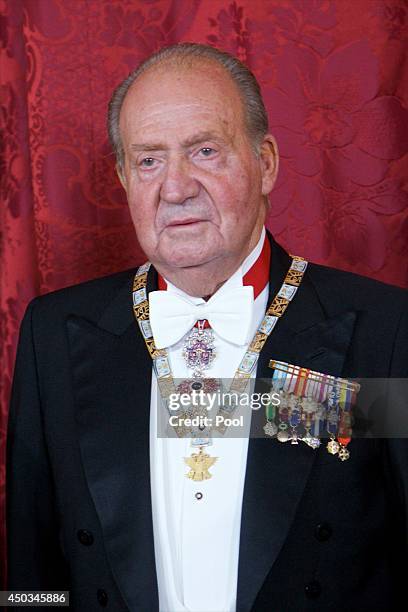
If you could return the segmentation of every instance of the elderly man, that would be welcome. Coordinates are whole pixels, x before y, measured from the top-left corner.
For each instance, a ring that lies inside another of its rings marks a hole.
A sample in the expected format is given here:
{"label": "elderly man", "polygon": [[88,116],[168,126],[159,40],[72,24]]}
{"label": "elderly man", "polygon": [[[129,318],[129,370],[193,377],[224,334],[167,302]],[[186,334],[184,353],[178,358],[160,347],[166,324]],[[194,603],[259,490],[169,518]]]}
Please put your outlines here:
{"label": "elderly man", "polygon": [[281,423],[279,440],[270,421],[269,437],[225,437],[205,430],[159,438],[156,432],[164,405],[173,390],[219,389],[216,381],[229,379],[233,388],[252,377],[271,379],[270,359],[318,371],[323,376],[406,377],[408,368],[406,294],[397,288],[307,262],[287,254],[264,229],[268,200],[278,172],[277,145],[267,126],[267,118],[256,80],[249,70],[232,56],[201,44],[181,44],[164,49],[147,59],[115,92],[110,105],[109,130],[136,233],[150,264],[38,298],[30,304],[22,326],[10,414],[8,446],[8,548],[10,589],[69,589],[71,609],[86,612],[104,607],[116,611],[208,612],[399,610],[407,560],[406,509],[408,450],[404,440],[331,438],[331,454],[324,444],[300,443]]}

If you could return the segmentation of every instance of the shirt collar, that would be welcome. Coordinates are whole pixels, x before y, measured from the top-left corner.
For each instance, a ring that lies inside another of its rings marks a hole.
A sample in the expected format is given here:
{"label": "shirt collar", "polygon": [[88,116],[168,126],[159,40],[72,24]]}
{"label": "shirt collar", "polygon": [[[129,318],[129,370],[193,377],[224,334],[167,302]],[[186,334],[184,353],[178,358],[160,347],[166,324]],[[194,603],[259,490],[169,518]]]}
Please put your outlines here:
{"label": "shirt collar", "polygon": [[[265,226],[263,226],[260,237],[256,245],[235,272],[224,283],[215,293],[216,294],[220,295],[234,287],[243,285],[243,277],[257,260],[262,250],[266,236]],[[182,290],[177,287],[165,278],[164,279],[167,284],[167,290],[178,294],[189,300],[194,304],[199,304],[205,302],[204,298],[190,296]]]}

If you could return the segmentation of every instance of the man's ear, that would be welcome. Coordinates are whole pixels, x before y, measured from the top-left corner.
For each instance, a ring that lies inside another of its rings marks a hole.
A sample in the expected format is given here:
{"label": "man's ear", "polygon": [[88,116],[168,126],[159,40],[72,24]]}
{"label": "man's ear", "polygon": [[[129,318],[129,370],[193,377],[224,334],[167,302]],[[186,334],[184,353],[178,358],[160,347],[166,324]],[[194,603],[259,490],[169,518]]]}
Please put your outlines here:
{"label": "man's ear", "polygon": [[277,143],[272,134],[266,134],[260,146],[259,158],[261,164],[262,186],[262,195],[268,195],[272,190],[277,178],[279,166],[279,156]]}
{"label": "man's ear", "polygon": [[116,171],[123,188],[124,188],[125,191],[127,191],[127,187],[126,180],[124,175],[122,166],[118,163],[117,163],[115,167],[116,167]]}

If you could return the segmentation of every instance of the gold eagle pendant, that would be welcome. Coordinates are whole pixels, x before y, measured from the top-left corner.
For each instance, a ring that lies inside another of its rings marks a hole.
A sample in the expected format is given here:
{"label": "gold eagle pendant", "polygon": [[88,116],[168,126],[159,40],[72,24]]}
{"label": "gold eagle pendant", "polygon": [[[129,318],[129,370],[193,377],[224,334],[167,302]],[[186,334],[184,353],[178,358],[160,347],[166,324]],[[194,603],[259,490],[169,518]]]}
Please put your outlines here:
{"label": "gold eagle pendant", "polygon": [[212,457],[204,452],[201,446],[198,453],[194,453],[189,457],[184,458],[185,463],[190,467],[190,471],[185,476],[195,481],[201,481],[209,479],[213,476],[209,471],[209,468],[211,468],[217,460],[217,457]]}

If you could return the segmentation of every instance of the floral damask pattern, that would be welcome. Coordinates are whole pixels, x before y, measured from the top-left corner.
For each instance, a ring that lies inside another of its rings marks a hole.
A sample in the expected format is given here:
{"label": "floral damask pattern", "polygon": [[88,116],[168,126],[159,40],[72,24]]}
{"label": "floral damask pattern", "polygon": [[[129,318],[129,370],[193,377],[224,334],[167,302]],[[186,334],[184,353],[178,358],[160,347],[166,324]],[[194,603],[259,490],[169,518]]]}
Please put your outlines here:
{"label": "floral damask pattern", "polygon": [[[390,162],[403,156],[408,138],[408,113],[397,97],[378,94],[378,61],[366,40],[360,40],[334,50],[326,58],[321,58],[310,50],[287,44],[279,56],[277,79],[279,86],[268,91],[268,102],[273,110],[271,114],[271,127],[280,145],[281,154],[286,162],[289,183],[307,183],[314,186],[314,203],[329,213],[318,243],[314,245],[315,216],[312,212],[313,224],[304,214],[306,233],[312,232],[313,239],[304,254],[311,258],[323,260],[339,255],[362,272],[378,272],[383,267],[387,254],[387,234],[380,215],[391,215],[403,211],[407,204],[399,189],[398,181],[389,176]],[[360,240],[366,232],[376,237],[375,249],[367,248],[367,240]],[[298,205],[303,212],[303,202],[296,198],[287,202],[293,215]],[[295,248],[302,249],[303,236]],[[302,193],[305,185],[297,187]]]}
{"label": "floral damask pattern", "polygon": [[[19,324],[28,301],[37,294],[136,265],[143,258],[134,236],[124,196],[114,172],[114,161],[106,138],[106,107],[112,90],[142,59],[161,46],[185,40],[205,42],[234,53],[251,67],[260,81],[267,106],[271,129],[278,141],[281,155],[280,177],[272,194],[268,225],[283,246],[314,261],[350,270],[402,286],[408,286],[407,129],[407,64],[404,60],[407,35],[408,9],[405,0],[123,0],[0,0],[0,127],[0,187],[1,191],[0,278],[0,551],[4,551],[4,458],[7,409]],[[0,562],[0,575],[5,575],[4,553]]]}

